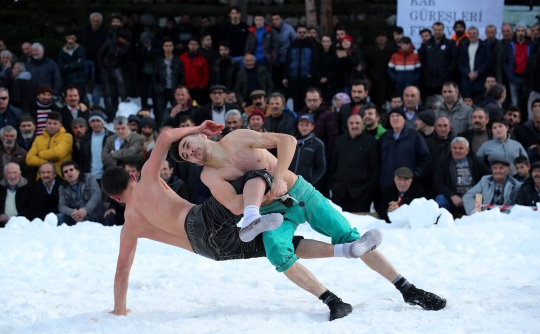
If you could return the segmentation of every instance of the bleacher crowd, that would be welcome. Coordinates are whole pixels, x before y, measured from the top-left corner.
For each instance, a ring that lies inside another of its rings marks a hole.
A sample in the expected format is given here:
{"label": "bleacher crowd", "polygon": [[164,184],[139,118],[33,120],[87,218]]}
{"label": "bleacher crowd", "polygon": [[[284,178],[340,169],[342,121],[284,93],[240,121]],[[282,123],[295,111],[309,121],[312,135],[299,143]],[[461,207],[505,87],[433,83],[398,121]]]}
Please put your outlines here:
{"label": "bleacher crowd", "polygon": [[[43,44],[19,40],[20,49],[0,39],[0,175],[0,228],[13,216],[42,219],[50,212],[57,214],[59,222],[71,225],[87,219],[109,225],[123,225],[123,207],[103,195],[99,185],[104,168],[121,165],[138,178],[160,132],[171,128],[197,125],[208,119],[227,126],[215,141],[240,128],[288,134],[297,137],[297,147],[290,169],[308,181],[347,212],[369,212],[372,207],[389,223],[388,213],[420,196],[432,199],[455,215],[470,214],[477,210],[475,194],[483,194],[481,207],[522,205],[535,206],[540,200],[540,25],[502,24],[502,39],[497,39],[497,27],[490,25],[485,28],[485,40],[479,39],[479,29],[462,21],[454,22],[454,35],[444,36],[445,26],[440,21],[421,31],[422,45],[417,50],[399,26],[376,34],[374,46],[363,48],[339,23],[331,34],[321,36],[315,27],[288,25],[280,14],[253,13],[253,26],[246,25],[237,7],[231,7],[227,24],[216,28],[209,17],[202,17],[200,26],[193,26],[189,14],[182,15],[179,22],[169,17],[163,29],[136,24],[130,12],[112,16],[107,23],[99,12],[91,13],[88,26],[65,31],[65,43],[55,59],[46,56]],[[161,177],[181,197],[199,205],[211,194],[200,178],[202,166],[166,159],[161,170]],[[115,116],[121,102],[140,97],[142,108],[135,116]],[[106,128],[110,122],[115,132]]]}

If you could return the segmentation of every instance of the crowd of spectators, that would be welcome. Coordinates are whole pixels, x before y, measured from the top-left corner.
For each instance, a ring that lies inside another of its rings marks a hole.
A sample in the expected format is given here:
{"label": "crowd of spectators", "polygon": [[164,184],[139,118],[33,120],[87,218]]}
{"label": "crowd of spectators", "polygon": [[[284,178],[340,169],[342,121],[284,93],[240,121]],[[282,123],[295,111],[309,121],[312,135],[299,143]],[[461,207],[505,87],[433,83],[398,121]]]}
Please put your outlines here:
{"label": "crowd of spectators", "polygon": [[[456,215],[474,213],[476,194],[483,194],[481,206],[535,205],[540,199],[540,26],[502,24],[502,39],[497,39],[497,27],[490,25],[485,28],[486,40],[479,39],[479,29],[462,21],[455,22],[453,36],[444,36],[445,24],[438,22],[420,32],[423,42],[417,50],[401,27],[393,27],[391,34],[380,30],[374,37],[375,45],[365,48],[356,43],[345,27],[338,24],[330,35],[320,35],[316,27],[290,26],[280,14],[253,13],[253,26],[246,25],[238,8],[231,6],[228,23],[220,27],[212,26],[209,17],[202,17],[200,28],[192,25],[190,15],[183,14],[179,23],[169,17],[165,28],[157,30],[135,23],[130,15],[113,15],[108,23],[96,12],[91,14],[89,25],[65,31],[65,43],[55,60],[46,56],[40,42],[20,41],[20,52],[0,39],[0,157],[0,228],[14,215],[43,219],[50,212],[57,214],[58,222],[72,225],[87,219],[109,225],[123,225],[123,207],[103,196],[100,187],[102,171],[110,166],[123,166],[137,179],[160,133],[172,128],[197,125],[208,119],[227,126],[222,134],[211,139],[217,140],[238,129],[289,134],[297,138],[297,147],[290,169],[307,180],[346,211],[367,212],[373,209],[389,223],[388,213],[420,196],[433,200]],[[199,178],[203,167],[166,159],[159,175],[179,196],[200,204],[211,194]],[[116,115],[120,103],[140,96],[142,110],[128,118]],[[137,93],[129,90],[136,83]],[[110,122],[114,132],[105,127]]]}

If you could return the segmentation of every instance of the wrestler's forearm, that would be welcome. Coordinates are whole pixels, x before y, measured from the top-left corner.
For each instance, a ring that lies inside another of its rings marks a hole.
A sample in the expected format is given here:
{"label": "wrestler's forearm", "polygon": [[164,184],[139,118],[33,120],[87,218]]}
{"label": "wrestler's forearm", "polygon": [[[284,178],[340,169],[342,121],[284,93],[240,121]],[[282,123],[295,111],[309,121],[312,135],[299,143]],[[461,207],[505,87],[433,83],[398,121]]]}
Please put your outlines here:
{"label": "wrestler's forearm", "polygon": [[115,276],[114,289],[114,296],[115,302],[114,311],[116,314],[120,314],[126,310],[127,291],[128,289],[129,273],[121,272],[117,271]]}
{"label": "wrestler's forearm", "polygon": [[293,159],[296,148],[297,142],[295,138],[289,135],[281,135],[276,138],[277,158],[277,163],[276,168],[274,172],[274,176],[282,176],[288,169]]}
{"label": "wrestler's forearm", "polygon": [[[168,136],[164,136],[167,141],[167,144],[171,144],[181,139],[187,135],[195,133],[200,133],[202,129],[201,126],[196,126],[192,127],[186,127],[176,128],[166,131],[167,135]],[[161,136],[161,134],[158,138],[158,141]]]}

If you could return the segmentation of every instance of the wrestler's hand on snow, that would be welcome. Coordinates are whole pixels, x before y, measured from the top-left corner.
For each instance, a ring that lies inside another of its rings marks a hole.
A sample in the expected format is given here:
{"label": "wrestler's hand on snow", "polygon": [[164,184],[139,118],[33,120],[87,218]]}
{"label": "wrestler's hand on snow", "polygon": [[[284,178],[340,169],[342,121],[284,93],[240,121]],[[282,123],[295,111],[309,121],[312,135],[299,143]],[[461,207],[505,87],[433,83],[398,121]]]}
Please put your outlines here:
{"label": "wrestler's hand on snow", "polygon": [[221,133],[222,130],[224,129],[225,125],[221,124],[219,124],[210,120],[205,120],[200,126],[200,132],[208,136],[215,136]]}
{"label": "wrestler's hand on snow", "polygon": [[269,192],[269,196],[272,200],[276,197],[281,196],[287,193],[287,185],[284,179],[281,175],[275,174],[274,175],[273,183]]}

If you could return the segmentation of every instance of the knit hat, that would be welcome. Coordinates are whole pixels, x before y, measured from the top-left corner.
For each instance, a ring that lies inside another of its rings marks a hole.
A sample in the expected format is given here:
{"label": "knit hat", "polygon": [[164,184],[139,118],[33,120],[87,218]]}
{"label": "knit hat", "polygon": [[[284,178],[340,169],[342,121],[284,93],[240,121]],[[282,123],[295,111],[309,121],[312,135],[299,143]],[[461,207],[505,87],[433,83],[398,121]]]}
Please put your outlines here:
{"label": "knit hat", "polygon": [[400,114],[404,119],[407,119],[405,111],[402,107],[397,107],[393,108],[389,111],[388,116],[390,119],[391,114],[396,113]]}
{"label": "knit hat", "polygon": [[352,46],[353,42],[353,38],[349,35],[345,35],[340,41],[341,44],[344,40],[349,40]]}
{"label": "knit hat", "polygon": [[88,129],[88,125],[87,121],[83,118],[81,117],[77,117],[71,122],[71,126],[72,128],[77,125],[82,125],[86,128]]}
{"label": "knit hat", "polygon": [[261,116],[264,123],[265,119],[265,117],[264,113],[261,109],[257,108],[256,108],[252,110],[248,117],[248,122],[249,122],[252,116],[257,115]]}
{"label": "knit hat", "polygon": [[527,30],[527,26],[525,22],[521,21],[519,22],[515,25],[515,29],[518,29],[516,28],[521,27],[525,29],[526,30]]}
{"label": "knit hat", "polygon": [[36,126],[36,121],[30,114],[26,113],[22,115],[20,119],[19,126],[22,122],[26,122],[29,121],[35,124]]}
{"label": "knit hat", "polygon": [[533,170],[537,168],[540,168],[540,161],[538,161],[532,164],[531,165],[531,170]]}
{"label": "knit hat", "polygon": [[423,111],[417,114],[418,118],[424,123],[429,126],[434,126],[435,122],[435,118],[433,112],[431,111]]}
{"label": "knit hat", "polygon": [[532,108],[533,107],[535,103],[540,103],[540,99],[537,99],[533,100],[530,106]]}
{"label": "knit hat", "polygon": [[133,114],[128,117],[128,122],[130,122],[134,121],[140,124],[141,122],[140,118],[136,115]]}
{"label": "knit hat", "polygon": [[152,40],[154,36],[153,34],[147,31],[145,31],[141,33],[140,38],[141,43],[145,44],[147,43],[151,43]]}
{"label": "knit hat", "polygon": [[141,128],[145,126],[149,126],[150,127],[155,131],[157,131],[157,125],[154,119],[153,119],[149,117],[144,117],[140,119],[140,124]]}
{"label": "knit hat", "polygon": [[35,95],[41,95],[39,94],[47,93],[47,92],[51,94],[52,95],[54,95],[54,92],[50,85],[46,84],[43,84],[38,87],[37,94]]}
{"label": "knit hat", "polygon": [[88,121],[89,122],[90,122],[95,119],[100,121],[104,124],[106,123],[105,120],[107,118],[103,112],[99,111],[95,111],[91,113],[89,118]]}
{"label": "knit hat", "polygon": [[405,167],[400,167],[394,172],[395,176],[403,178],[407,178],[410,179],[414,177],[414,175],[412,171],[409,168]]}

